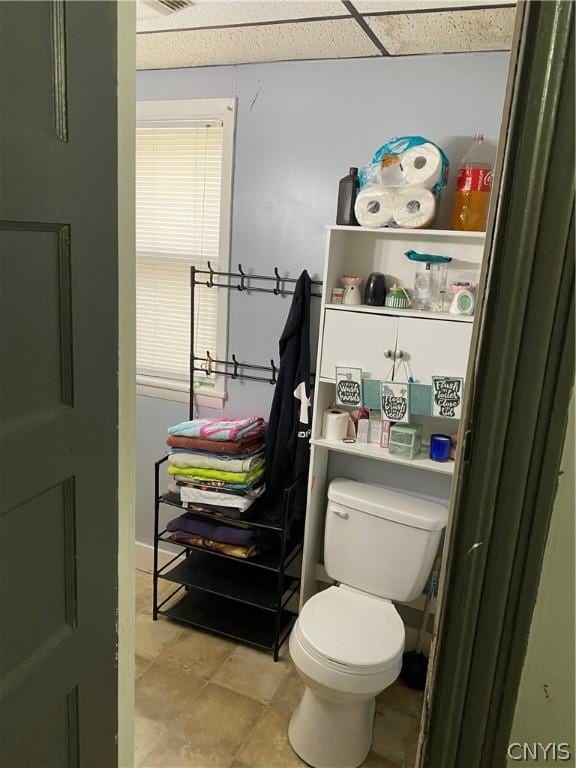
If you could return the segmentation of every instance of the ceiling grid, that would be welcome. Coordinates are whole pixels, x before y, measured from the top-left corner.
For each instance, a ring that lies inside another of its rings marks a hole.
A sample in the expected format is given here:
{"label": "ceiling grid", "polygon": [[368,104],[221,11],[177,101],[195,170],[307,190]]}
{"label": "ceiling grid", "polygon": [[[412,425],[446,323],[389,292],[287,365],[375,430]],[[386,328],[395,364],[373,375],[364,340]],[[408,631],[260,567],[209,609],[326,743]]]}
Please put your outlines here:
{"label": "ceiling grid", "polygon": [[510,50],[516,3],[506,0],[322,0],[188,0],[187,7],[173,13],[158,9],[159,0],[138,0],[138,25],[137,52],[139,69],[153,69],[225,65],[274,61],[399,56]]}

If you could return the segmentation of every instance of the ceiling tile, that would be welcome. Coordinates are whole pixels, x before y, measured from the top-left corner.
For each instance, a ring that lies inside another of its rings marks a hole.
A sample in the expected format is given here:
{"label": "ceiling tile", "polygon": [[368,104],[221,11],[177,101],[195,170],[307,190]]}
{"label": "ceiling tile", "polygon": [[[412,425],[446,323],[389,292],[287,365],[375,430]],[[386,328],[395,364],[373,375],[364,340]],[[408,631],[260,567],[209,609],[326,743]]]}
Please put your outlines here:
{"label": "ceiling tile", "polygon": [[367,22],[391,55],[404,55],[430,53],[472,52],[476,51],[507,50],[511,45],[515,15],[515,8],[501,8],[485,10],[473,10],[462,12],[423,13],[412,15],[404,14],[376,17],[366,17]]}
{"label": "ceiling tile", "polygon": [[351,20],[336,20],[210,30],[177,31],[137,35],[137,69],[156,69],[250,63],[287,60],[361,57],[378,56],[379,52],[357,23]]}
{"label": "ceiling tile", "polygon": [[353,0],[354,5],[360,13],[365,14],[426,10],[448,8],[459,8],[469,6],[476,6],[483,5],[488,6],[508,5],[516,0]]}
{"label": "ceiling tile", "polygon": [[[151,20],[139,20],[137,24],[137,32],[244,24],[272,21],[331,16],[347,16],[348,12],[340,0],[317,0],[309,2],[305,0],[194,0],[192,7]],[[142,11],[147,10],[155,0],[147,0],[147,4],[142,6]]]}

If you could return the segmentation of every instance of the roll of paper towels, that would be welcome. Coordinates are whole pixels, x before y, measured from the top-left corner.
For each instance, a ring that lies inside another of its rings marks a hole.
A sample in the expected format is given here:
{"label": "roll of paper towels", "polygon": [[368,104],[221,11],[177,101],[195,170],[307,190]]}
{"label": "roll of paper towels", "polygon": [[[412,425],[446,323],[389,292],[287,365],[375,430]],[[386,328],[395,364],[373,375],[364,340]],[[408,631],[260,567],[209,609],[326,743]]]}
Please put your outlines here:
{"label": "roll of paper towels", "polygon": [[394,202],[393,217],[396,224],[402,228],[422,228],[431,225],[436,215],[436,200],[433,194],[427,189],[416,187],[397,189]]}
{"label": "roll of paper towels", "polygon": [[327,409],[323,415],[323,427],[322,431],[323,437],[332,440],[342,440],[347,436],[349,416],[349,412],[339,409]]}
{"label": "roll of paper towels", "polygon": [[401,160],[402,171],[405,179],[408,185],[420,187],[431,190],[441,177],[442,169],[442,157],[440,152],[437,147],[430,143],[425,143],[419,146],[414,147],[405,152]]}
{"label": "roll of paper towels", "polygon": [[370,185],[359,192],[356,199],[355,206],[355,214],[358,221],[361,226],[376,228],[387,226],[393,222],[393,217],[394,195],[392,191],[381,186],[375,185]]}

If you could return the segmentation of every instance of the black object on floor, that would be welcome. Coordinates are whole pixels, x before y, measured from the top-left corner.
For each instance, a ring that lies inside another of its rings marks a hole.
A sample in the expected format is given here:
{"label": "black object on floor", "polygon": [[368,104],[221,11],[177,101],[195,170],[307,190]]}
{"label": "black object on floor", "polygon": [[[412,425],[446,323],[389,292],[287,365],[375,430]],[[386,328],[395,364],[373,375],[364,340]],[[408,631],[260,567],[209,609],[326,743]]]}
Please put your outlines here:
{"label": "black object on floor", "polygon": [[[428,659],[422,652],[424,635],[427,629],[431,606],[431,595],[429,590],[426,597],[415,651],[410,651],[404,654],[400,676],[408,687],[419,690],[424,690],[426,685],[428,666]],[[439,566],[440,560],[437,556],[433,567],[434,572]]]}
{"label": "black object on floor", "polygon": [[403,657],[402,668],[400,674],[401,678],[408,687],[419,690],[425,689],[428,667],[428,659],[422,652],[414,651],[408,651]]}

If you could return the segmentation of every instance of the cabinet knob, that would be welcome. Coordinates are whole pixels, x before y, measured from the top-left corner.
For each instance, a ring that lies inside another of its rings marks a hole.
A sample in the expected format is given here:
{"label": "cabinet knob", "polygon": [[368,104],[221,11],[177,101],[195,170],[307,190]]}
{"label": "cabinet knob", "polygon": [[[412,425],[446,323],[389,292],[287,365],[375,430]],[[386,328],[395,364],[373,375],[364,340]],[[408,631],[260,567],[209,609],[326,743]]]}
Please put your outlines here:
{"label": "cabinet knob", "polygon": [[394,355],[393,351],[389,349],[384,350],[384,354],[385,358],[389,359],[393,359],[392,358]]}
{"label": "cabinet knob", "polygon": [[403,359],[405,355],[404,351],[402,350],[397,350],[396,354],[396,358],[399,359]]}

